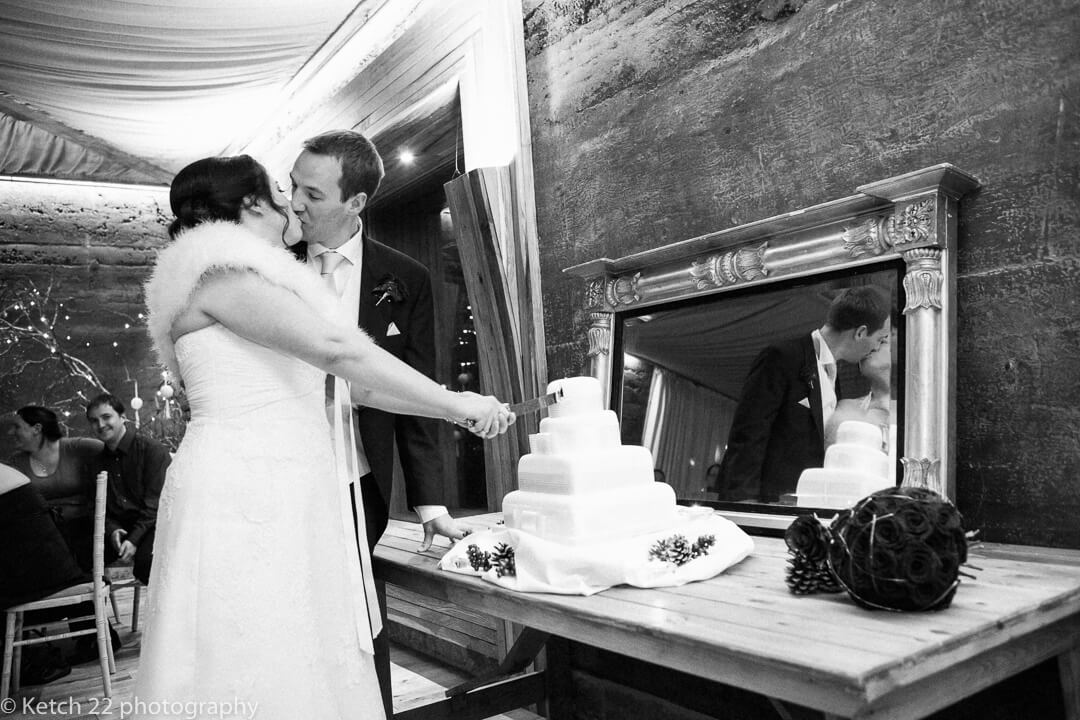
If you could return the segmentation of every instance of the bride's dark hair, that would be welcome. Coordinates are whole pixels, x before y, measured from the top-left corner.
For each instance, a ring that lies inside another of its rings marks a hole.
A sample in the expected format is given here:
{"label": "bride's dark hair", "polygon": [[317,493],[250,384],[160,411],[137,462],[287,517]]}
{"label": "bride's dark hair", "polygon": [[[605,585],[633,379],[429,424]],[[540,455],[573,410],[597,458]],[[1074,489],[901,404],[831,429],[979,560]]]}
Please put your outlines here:
{"label": "bride's dark hair", "polygon": [[209,157],[194,162],[180,170],[174,178],[170,190],[170,205],[175,217],[168,229],[170,237],[204,222],[218,220],[239,222],[242,209],[252,201],[263,201],[276,209],[286,220],[285,230],[288,226],[288,215],[285,208],[274,200],[270,178],[264,167],[247,154],[229,157]]}

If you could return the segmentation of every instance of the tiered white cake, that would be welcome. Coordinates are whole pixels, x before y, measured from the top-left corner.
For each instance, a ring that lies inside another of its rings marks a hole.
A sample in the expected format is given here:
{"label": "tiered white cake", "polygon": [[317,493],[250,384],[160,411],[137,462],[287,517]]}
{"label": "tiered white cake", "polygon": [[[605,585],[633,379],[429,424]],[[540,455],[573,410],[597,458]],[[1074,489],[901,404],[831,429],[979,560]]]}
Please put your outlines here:
{"label": "tiered white cake", "polygon": [[549,416],[541,421],[538,434],[529,435],[531,453],[521,456],[518,466],[518,490],[508,493],[502,501],[506,526],[562,543],[594,542],[634,536],[665,529],[677,523],[675,494],[670,485],[654,481],[652,455],[645,447],[622,445],[618,420],[614,412],[603,408],[600,381],[590,377],[575,377],[554,381],[548,385],[547,393],[563,390],[563,397],[549,408]]}
{"label": "tiered white cake", "polygon": [[889,456],[882,448],[887,441],[880,426],[860,421],[844,421],[837,429],[836,442],[826,449],[824,467],[806,469],[801,473],[797,486],[797,505],[805,507],[848,507],[871,493],[894,485]]}

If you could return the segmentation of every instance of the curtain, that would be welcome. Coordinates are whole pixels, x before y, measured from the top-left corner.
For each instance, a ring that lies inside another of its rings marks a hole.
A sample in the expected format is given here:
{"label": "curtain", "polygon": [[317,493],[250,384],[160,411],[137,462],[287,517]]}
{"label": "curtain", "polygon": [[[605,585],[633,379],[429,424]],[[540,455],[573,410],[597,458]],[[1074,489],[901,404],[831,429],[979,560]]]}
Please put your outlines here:
{"label": "curtain", "polygon": [[[7,104],[24,103],[66,127],[105,141],[122,151],[174,170],[197,158],[220,153],[230,141],[249,136],[275,106],[282,88],[358,6],[357,0],[229,0],[225,2],[187,0],[0,0],[0,87]],[[48,148],[34,154],[46,164],[24,170],[29,174],[48,175]]]}
{"label": "curtain", "polygon": [[646,410],[642,444],[653,453],[655,468],[663,472],[665,481],[672,485],[678,497],[699,497],[707,484],[706,476],[710,465],[718,462],[722,454],[730,427],[736,403],[717,393],[661,367],[656,367],[653,372]]}

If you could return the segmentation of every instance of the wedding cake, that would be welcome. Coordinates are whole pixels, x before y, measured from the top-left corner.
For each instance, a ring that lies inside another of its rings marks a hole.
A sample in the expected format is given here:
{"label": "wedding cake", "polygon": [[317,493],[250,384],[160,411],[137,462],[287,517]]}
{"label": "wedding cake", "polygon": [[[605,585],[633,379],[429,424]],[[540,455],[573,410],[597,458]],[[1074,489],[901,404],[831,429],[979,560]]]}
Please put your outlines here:
{"label": "wedding cake", "polygon": [[538,433],[529,436],[531,452],[521,457],[518,466],[518,489],[507,494],[503,500],[503,514],[507,527],[530,533],[548,540],[566,543],[606,541],[663,530],[677,523],[675,494],[670,485],[654,481],[652,455],[645,447],[622,445],[618,419],[614,411],[604,410],[600,382],[593,377],[574,377],[555,381],[548,385],[547,393],[562,391],[562,397],[549,408],[549,416],[540,422]]}
{"label": "wedding cake", "polygon": [[837,430],[836,442],[825,450],[824,468],[808,468],[801,473],[797,486],[797,505],[803,507],[848,507],[871,493],[894,485],[890,456],[884,449],[888,441],[880,426],[865,422],[849,420],[840,424]]}

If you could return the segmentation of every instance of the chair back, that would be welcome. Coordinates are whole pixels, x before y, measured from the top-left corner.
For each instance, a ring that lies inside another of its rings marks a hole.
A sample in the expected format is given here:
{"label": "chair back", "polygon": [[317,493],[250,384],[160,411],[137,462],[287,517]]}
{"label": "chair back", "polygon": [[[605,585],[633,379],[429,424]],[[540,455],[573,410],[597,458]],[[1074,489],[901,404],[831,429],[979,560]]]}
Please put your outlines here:
{"label": "chair back", "polygon": [[92,568],[93,576],[92,580],[95,594],[101,594],[104,582],[105,567],[104,556],[106,492],[108,474],[105,470],[97,474],[95,485]]}

